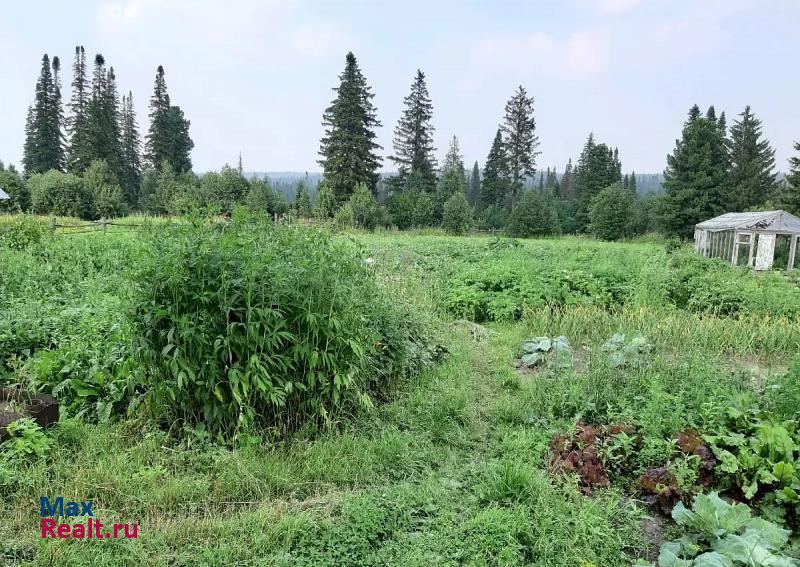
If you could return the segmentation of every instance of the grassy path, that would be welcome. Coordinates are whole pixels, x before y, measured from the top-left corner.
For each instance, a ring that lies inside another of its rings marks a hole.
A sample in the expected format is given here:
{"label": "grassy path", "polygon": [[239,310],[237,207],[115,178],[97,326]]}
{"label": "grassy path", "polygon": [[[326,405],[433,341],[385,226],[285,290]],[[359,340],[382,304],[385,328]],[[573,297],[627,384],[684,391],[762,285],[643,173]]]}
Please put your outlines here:
{"label": "grassy path", "polygon": [[[549,433],[537,424],[510,419],[507,409],[520,392],[504,370],[506,353],[472,341],[465,333],[453,331],[450,357],[376,412],[347,429],[281,448],[246,447],[233,451],[204,447],[175,446],[159,432],[138,429],[133,423],[93,426],[67,420],[55,430],[59,447],[46,471],[36,467],[17,473],[25,476],[0,529],[3,556],[8,563],[96,565],[495,565],[623,565],[623,549],[636,542],[636,515],[613,493],[589,500],[571,486],[554,486],[541,470]],[[40,495],[92,498],[102,521],[139,521],[141,538],[136,542],[86,541],[35,543],[38,527],[35,507]]]}

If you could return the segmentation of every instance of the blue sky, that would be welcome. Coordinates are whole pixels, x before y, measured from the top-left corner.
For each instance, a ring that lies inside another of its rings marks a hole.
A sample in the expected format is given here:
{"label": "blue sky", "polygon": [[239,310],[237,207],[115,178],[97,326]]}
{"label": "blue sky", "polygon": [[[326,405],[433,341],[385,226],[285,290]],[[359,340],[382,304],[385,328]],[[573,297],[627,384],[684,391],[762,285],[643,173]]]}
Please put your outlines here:
{"label": "blue sky", "polygon": [[522,2],[418,1],[188,0],[108,0],[97,2],[15,2],[4,5],[0,26],[0,160],[20,162],[26,108],[31,101],[42,53],[61,56],[66,99],[74,45],[83,44],[90,58],[99,51],[115,69],[121,92],[132,91],[142,133],[147,129],[147,105],[157,64],[164,64],[171,100],[182,107],[192,123],[194,169],[202,171],[235,162],[241,149],[246,170],[316,170],[321,113],[328,104],[348,50],[353,50],[374,92],[382,127],[378,135],[386,156],[391,153],[392,132],[417,67],[426,73],[433,102],[438,154],[441,159],[453,134],[457,135],[466,161],[483,163],[507,99],[520,83],[534,96],[540,151],[538,165],[563,167],[568,157],[576,158],[589,131],[599,140],[618,147],[625,171],[661,172],[690,105],[715,106],[732,120],[748,103],[764,124],[764,131],[777,151],[778,168],[785,169],[794,140],[800,140],[800,0],[542,0]]}

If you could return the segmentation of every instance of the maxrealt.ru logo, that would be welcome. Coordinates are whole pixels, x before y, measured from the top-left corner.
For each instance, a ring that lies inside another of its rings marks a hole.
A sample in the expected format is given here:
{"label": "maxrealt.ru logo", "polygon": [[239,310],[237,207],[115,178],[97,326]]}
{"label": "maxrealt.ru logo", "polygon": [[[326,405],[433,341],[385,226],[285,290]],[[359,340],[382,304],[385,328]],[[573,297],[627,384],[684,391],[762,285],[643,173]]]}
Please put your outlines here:
{"label": "maxrealt.ru logo", "polygon": [[[120,538],[133,539],[138,538],[138,524],[114,524],[107,526],[100,521],[94,518],[93,501],[66,501],[60,496],[51,501],[47,496],[40,499],[41,535],[43,539],[51,538],[56,539],[116,539]],[[58,523],[55,518],[85,518],[85,522]]]}

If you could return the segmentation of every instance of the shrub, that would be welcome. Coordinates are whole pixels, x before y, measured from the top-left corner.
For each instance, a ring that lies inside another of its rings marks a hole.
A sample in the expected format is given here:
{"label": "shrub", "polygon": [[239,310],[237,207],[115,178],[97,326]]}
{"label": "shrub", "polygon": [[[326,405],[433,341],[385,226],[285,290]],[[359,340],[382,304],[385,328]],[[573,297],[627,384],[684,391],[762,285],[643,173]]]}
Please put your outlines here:
{"label": "shrub", "polygon": [[435,203],[433,197],[428,193],[420,193],[417,198],[414,208],[414,226],[423,227],[432,226],[435,219]]}
{"label": "shrub", "polygon": [[208,172],[202,177],[200,186],[203,203],[212,213],[230,214],[236,204],[248,193],[248,183],[236,170],[226,165],[218,172]]}
{"label": "shrub", "polygon": [[307,218],[311,217],[311,203],[307,184],[305,180],[301,180],[298,184],[296,189],[294,205],[293,208],[296,210],[298,218]]}
{"label": "shrub", "polygon": [[559,232],[558,216],[553,201],[542,192],[537,190],[529,190],[524,195],[510,215],[506,229],[509,236],[518,237],[551,236]]}
{"label": "shrub", "polygon": [[359,228],[370,229],[374,227],[377,208],[377,203],[372,193],[364,183],[360,183],[349,199],[348,203],[353,215],[353,225]]}
{"label": "shrub", "polygon": [[355,225],[354,217],[352,208],[349,202],[347,202],[338,209],[334,217],[334,225],[337,229],[341,230],[354,227]]}
{"label": "shrub", "polygon": [[632,219],[636,204],[633,194],[619,184],[614,184],[601,191],[593,198],[589,214],[590,222],[590,229],[593,235],[602,240],[617,240],[630,235]]}
{"label": "shrub", "polygon": [[320,185],[314,202],[313,213],[314,218],[325,220],[333,218],[336,211],[336,197],[329,185],[323,181]]}
{"label": "shrub", "polygon": [[192,424],[204,421],[206,429],[222,436],[234,435],[243,427],[259,424],[291,429],[306,421],[330,423],[352,409],[372,406],[372,396],[386,390],[393,378],[415,374],[431,359],[424,340],[424,328],[411,313],[387,299],[374,282],[360,252],[351,243],[334,240],[327,233],[291,225],[274,226],[238,213],[228,226],[213,228],[196,222],[169,225],[154,236],[152,259],[141,275],[140,290],[132,320],[137,327],[145,365],[153,371],[144,381],[153,411],[166,420],[175,419]]}
{"label": "shrub", "polygon": [[21,250],[38,243],[42,241],[47,233],[48,229],[45,223],[35,217],[27,215],[21,215],[13,217],[9,223],[0,225],[0,247],[5,247],[17,250]]}
{"label": "shrub", "polygon": [[471,208],[463,193],[456,193],[447,200],[444,206],[442,224],[443,228],[450,234],[466,234],[470,229],[472,222],[472,213]]}
{"label": "shrub", "polygon": [[27,182],[31,195],[32,208],[35,213],[78,217],[84,219],[91,219],[93,214],[93,204],[90,194],[81,178],[72,174],[66,174],[52,170],[45,173],[32,175]]}
{"label": "shrub", "polygon": [[477,221],[479,227],[485,229],[501,229],[505,227],[508,218],[508,214],[505,208],[495,205],[490,205],[479,214]]}
{"label": "shrub", "polygon": [[415,207],[419,192],[415,190],[404,190],[392,196],[389,200],[388,205],[389,211],[397,228],[401,230],[405,230],[414,226],[415,222]]}
{"label": "shrub", "polygon": [[124,198],[123,193],[116,176],[105,160],[94,160],[86,170],[83,177],[85,186],[92,199],[92,217],[96,218],[107,217],[115,217],[121,215],[127,207]]}
{"label": "shrub", "polygon": [[0,446],[0,455],[7,459],[35,458],[39,459],[45,456],[50,447],[50,440],[37,423],[30,418],[22,418],[10,423],[7,427],[6,432],[8,437]]}
{"label": "shrub", "polygon": [[0,211],[24,212],[29,210],[30,206],[30,192],[24,181],[16,171],[12,169],[4,169],[0,168],[0,188],[8,194],[11,199],[5,200],[0,200]]}

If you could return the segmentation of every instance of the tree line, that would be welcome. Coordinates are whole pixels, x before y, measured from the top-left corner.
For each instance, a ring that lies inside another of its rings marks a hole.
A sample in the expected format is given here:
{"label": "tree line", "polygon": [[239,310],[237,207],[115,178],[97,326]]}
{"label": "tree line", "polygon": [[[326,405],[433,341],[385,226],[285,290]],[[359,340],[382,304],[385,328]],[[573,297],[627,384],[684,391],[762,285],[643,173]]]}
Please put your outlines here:
{"label": "tree line", "polygon": [[190,155],[194,144],[189,135],[190,123],[180,107],[172,104],[167,89],[163,67],[158,66],[149,107],[150,124],[142,147],[131,91],[119,96],[114,66],[107,66],[102,54],[95,54],[90,79],[84,46],[77,46],[74,53],[72,90],[66,113],[62,100],[61,65],[59,57],[43,56],[32,104],[28,107],[22,163],[24,179],[15,179],[13,166],[5,171],[5,184],[10,190],[13,208],[41,213],[70,214],[84,218],[107,215],[117,215],[142,208],[148,197],[142,190],[145,173],[153,176],[158,169],[167,168],[176,176],[190,172],[192,167]]}
{"label": "tree line", "polygon": [[457,234],[473,227],[506,230],[509,234],[525,236],[588,232],[609,240],[655,230],[684,237],[691,234],[694,224],[723,212],[778,207],[800,213],[800,157],[790,160],[790,173],[778,183],[773,149],[762,134],[761,123],[747,107],[729,129],[723,112],[718,118],[712,105],[704,115],[693,105],[665,169],[662,195],[637,193],[637,176],[634,171],[624,173],[618,148],[599,141],[590,133],[575,164],[570,158],[560,174],[555,168],[537,169],[539,150],[533,97],[520,85],[506,104],[482,168],[476,162],[467,170],[455,134],[440,165],[434,145],[434,108],[423,71],[417,70],[394,131],[390,160],[398,173],[383,177],[379,171],[383,164],[376,132],[380,126],[373,92],[353,53],[348,53],[333,99],[323,113],[324,134],[320,142],[319,161],[324,176],[317,188],[310,185],[307,177],[296,185],[292,203],[266,179],[245,179],[241,164],[197,177],[191,170],[189,124],[181,109],[170,102],[162,66],[158,67],[149,109],[150,124],[142,153],[131,92],[119,98],[113,66],[107,69],[102,54],[95,57],[91,81],[87,81],[84,49],[77,47],[73,67],[72,93],[67,116],[62,109],[59,59],[44,56],[33,105],[29,108],[23,160],[24,178],[12,179],[16,172],[0,172],[12,196],[12,207],[39,213],[72,214],[88,218],[139,210],[154,214],[180,214],[197,209],[217,214],[230,212],[235,204],[244,203],[278,215],[289,213],[358,227],[393,226],[403,228],[439,226]]}

